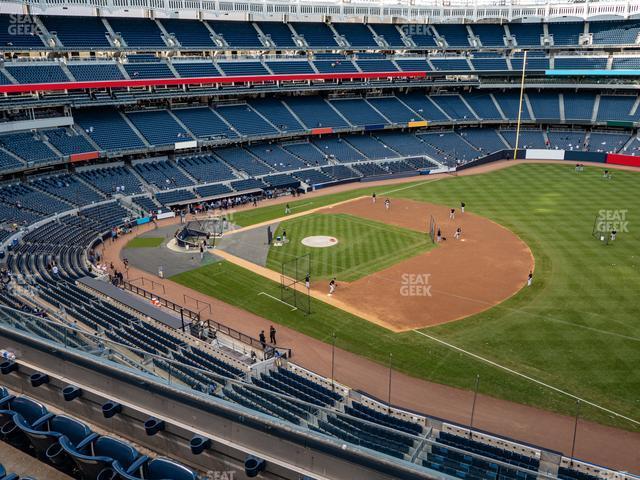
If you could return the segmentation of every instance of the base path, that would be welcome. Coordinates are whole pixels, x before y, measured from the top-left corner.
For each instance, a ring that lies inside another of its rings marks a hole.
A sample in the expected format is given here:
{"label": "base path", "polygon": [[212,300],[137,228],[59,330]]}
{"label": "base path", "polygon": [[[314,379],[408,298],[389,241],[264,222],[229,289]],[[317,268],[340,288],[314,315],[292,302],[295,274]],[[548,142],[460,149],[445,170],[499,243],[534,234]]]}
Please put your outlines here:
{"label": "base path", "polygon": [[[342,303],[341,308],[365,313],[367,317],[376,317],[383,320],[374,323],[392,325],[394,331],[404,331],[453,321],[484,311],[512,296],[526,284],[527,276],[534,265],[533,257],[527,245],[511,231],[483,217],[456,210],[454,219],[449,218],[450,207],[394,198],[388,211],[381,201],[373,203],[371,199],[365,198],[320,210],[319,213],[343,213],[401,227],[424,232],[426,240],[431,241],[426,233],[430,216],[434,217],[443,239],[436,248],[397,263],[390,267],[349,283],[339,283],[337,292],[333,297]],[[456,228],[462,229],[461,239],[454,239]],[[327,293],[325,288],[318,293]]]}

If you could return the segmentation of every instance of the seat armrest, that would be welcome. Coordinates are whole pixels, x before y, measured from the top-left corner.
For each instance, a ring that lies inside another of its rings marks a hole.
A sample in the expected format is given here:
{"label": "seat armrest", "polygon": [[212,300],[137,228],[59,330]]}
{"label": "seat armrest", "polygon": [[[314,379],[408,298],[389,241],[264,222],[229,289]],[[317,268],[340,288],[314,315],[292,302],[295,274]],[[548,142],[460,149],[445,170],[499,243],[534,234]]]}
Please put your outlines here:
{"label": "seat armrest", "polygon": [[144,465],[149,459],[149,457],[145,455],[142,455],[136,459],[127,470],[126,469],[127,474],[132,475]]}
{"label": "seat armrest", "polygon": [[77,450],[81,450],[86,447],[98,438],[99,436],[97,433],[93,432],[81,441],[80,441],[76,447]]}
{"label": "seat armrest", "polygon": [[44,415],[37,420],[33,423],[32,428],[35,429],[40,426],[46,423],[50,420],[55,416],[54,414],[49,412]]}
{"label": "seat armrest", "polygon": [[13,395],[8,395],[0,399],[0,409],[3,409],[9,402],[15,398],[15,396]]}

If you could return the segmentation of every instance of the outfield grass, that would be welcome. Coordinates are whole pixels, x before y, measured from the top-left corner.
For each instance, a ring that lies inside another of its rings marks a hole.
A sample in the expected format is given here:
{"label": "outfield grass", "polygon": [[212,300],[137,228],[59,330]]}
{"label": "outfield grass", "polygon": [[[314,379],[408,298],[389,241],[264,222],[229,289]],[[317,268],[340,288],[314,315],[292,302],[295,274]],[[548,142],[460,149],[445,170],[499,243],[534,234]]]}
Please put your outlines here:
{"label": "outfield grass", "polygon": [[[279,236],[283,231],[287,232],[288,243],[280,247],[272,246],[268,254],[267,267],[280,272],[283,262],[308,254],[310,258],[310,271],[312,279],[325,279],[336,276],[339,281],[353,281],[388,267],[400,261],[433,248],[433,243],[422,233],[346,214],[311,214],[281,222],[274,234]],[[303,245],[300,240],[312,235],[323,235],[334,236],[339,240],[337,245],[325,248],[314,248]]]}
{"label": "outfield grass", "polygon": [[[524,164],[482,175],[451,178],[398,191],[394,196],[449,205],[465,201],[468,210],[487,217],[511,229],[528,243],[536,260],[534,283],[501,305],[467,319],[425,330],[429,334],[505,366],[632,418],[640,420],[640,307],[637,293],[640,289],[640,215],[638,197],[639,173],[615,171],[613,181],[602,180],[602,168],[588,167],[582,174],[576,174],[570,165]],[[393,352],[394,368],[421,378],[470,389],[477,373],[481,376],[480,391],[494,396],[570,414],[575,412],[575,401],[437,343],[414,332],[395,334],[320,302],[313,301],[313,315],[301,322],[299,315],[256,293],[264,291],[279,295],[279,285],[230,264],[222,263],[185,273],[174,278],[179,282],[325,341],[336,331],[340,347],[382,362]],[[615,243],[605,247],[591,236],[594,216],[601,209],[628,209],[629,233],[620,233]],[[581,415],[592,420],[633,430],[640,430],[636,425],[596,409],[582,406]],[[280,217],[283,213],[269,208],[252,211],[252,218]],[[220,274],[210,278],[214,268]]]}
{"label": "outfield grass", "polygon": [[129,249],[144,248],[154,248],[160,246],[163,242],[165,240],[161,237],[138,237],[131,240],[126,244],[125,248]]}

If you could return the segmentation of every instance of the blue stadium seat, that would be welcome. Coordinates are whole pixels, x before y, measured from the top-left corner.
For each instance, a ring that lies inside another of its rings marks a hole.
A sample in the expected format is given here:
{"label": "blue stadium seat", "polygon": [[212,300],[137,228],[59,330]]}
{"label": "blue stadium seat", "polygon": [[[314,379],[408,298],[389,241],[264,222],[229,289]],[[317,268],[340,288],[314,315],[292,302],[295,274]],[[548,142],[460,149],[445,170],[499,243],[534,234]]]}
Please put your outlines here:
{"label": "blue stadium seat", "polygon": [[65,48],[70,48],[87,49],[105,47],[110,49],[111,45],[107,37],[108,33],[106,28],[101,18],[95,17],[82,17],[81,20],[75,17],[69,16],[42,16],[40,18],[50,34],[55,34]]}
{"label": "blue stadium seat", "polygon": [[198,476],[194,471],[172,460],[165,458],[157,458],[155,459],[147,459],[144,463],[138,462],[128,468],[123,467],[118,460],[113,462],[113,469],[120,480],[164,480],[168,479],[175,480],[197,480]]}
{"label": "blue stadium seat", "polygon": [[163,25],[168,33],[174,36],[183,47],[202,48],[213,48],[216,46],[209,31],[203,22],[192,20],[170,19],[161,19],[160,21]]}
{"label": "blue stadium seat", "polygon": [[131,445],[120,440],[110,437],[102,436],[89,443],[78,448],[67,437],[63,436],[58,441],[64,450],[73,460],[82,474],[84,478],[93,480],[98,478],[98,476],[102,471],[112,467],[115,460],[125,469],[130,469],[141,455]]}

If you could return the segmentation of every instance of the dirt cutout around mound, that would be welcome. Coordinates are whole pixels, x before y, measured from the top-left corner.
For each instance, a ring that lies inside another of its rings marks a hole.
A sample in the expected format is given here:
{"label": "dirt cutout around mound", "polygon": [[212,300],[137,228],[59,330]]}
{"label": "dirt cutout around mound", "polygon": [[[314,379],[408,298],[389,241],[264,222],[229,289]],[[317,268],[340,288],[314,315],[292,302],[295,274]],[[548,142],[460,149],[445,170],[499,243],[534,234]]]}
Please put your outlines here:
{"label": "dirt cutout around mound", "polygon": [[[371,198],[361,198],[350,202],[320,210],[319,213],[343,213],[425,233],[425,241],[431,241],[427,234],[430,215],[435,218],[443,238],[436,248],[400,262],[390,267],[350,283],[340,282],[334,298],[340,302],[342,308],[382,319],[397,331],[415,329],[453,321],[482,312],[509,298],[526,285],[528,275],[534,266],[533,256],[526,243],[511,231],[483,217],[467,212],[463,214],[456,205],[454,219],[450,219],[450,207],[394,198],[388,211],[382,201],[373,203]],[[459,239],[453,237],[459,227],[462,233]],[[315,287],[315,293],[327,293]]]}

